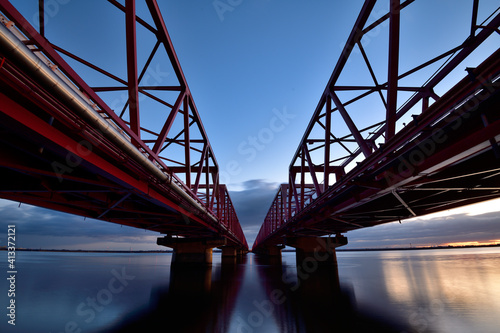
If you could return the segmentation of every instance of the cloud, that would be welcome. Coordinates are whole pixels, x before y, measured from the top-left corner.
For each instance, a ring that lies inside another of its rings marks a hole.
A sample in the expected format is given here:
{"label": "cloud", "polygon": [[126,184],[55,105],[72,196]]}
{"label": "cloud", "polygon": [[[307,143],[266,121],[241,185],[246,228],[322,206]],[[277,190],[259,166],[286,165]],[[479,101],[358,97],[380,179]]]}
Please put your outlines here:
{"label": "cloud", "polygon": [[[75,244],[80,244],[82,249],[105,249],[114,243],[123,243],[128,249],[130,244],[143,243],[147,239],[152,242],[152,247],[156,248],[156,238],[159,233],[92,219],[86,219],[82,217],[50,210],[25,204],[20,205],[12,201],[0,200],[0,235],[0,246],[4,243],[8,225],[16,225],[17,247],[35,248],[72,248],[76,249]],[[91,248],[97,244],[99,248]]]}
{"label": "cloud", "polygon": [[261,179],[255,179],[253,180],[249,180],[242,183],[241,186],[244,189],[241,191],[251,191],[255,190],[262,191],[270,191],[274,192],[277,191],[279,184],[275,182],[269,182],[265,180]]}
{"label": "cloud", "polygon": [[349,232],[345,235],[349,238],[349,244],[346,248],[384,247],[403,246],[408,246],[411,244],[415,246],[430,246],[456,242],[485,241],[500,239],[500,221],[499,212],[491,212],[480,214],[470,215],[466,213],[454,214],[451,211],[451,215],[447,216],[435,217],[431,219],[427,217],[409,219],[401,223],[395,222]]}
{"label": "cloud", "polygon": [[260,179],[256,179],[247,181],[241,184],[242,191],[231,191],[230,195],[243,230],[248,243],[251,246],[261,226],[275,196],[277,192],[279,184],[274,182],[270,182]]}

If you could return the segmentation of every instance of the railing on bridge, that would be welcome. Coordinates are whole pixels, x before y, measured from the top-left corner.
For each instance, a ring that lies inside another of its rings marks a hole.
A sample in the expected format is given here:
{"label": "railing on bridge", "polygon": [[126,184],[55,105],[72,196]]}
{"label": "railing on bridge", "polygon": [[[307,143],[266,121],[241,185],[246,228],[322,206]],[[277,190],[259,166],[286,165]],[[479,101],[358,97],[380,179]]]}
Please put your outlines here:
{"label": "railing on bridge", "polygon": [[[484,10],[479,0],[470,1],[470,20],[456,22],[460,29],[449,27],[452,32],[469,31],[464,40],[444,51],[410,66],[408,59],[403,59],[400,44],[409,45],[400,29],[404,22],[400,18],[403,13],[411,11],[415,1],[411,0],[401,2],[397,0],[384,1],[366,0],[344,47],[297,150],[290,163],[288,184],[281,185],[254,243],[253,250],[269,245],[283,242],[283,237],[307,231],[297,225],[300,219],[317,220],[308,224],[307,233],[314,235],[333,234],[370,225],[391,221],[391,217],[361,225],[349,219],[342,219],[331,215],[332,211],[323,209],[333,196],[357,196],[347,190],[356,180],[348,174],[370,178],[370,173],[387,161],[370,158],[386,149],[396,152],[409,142],[417,141],[422,132],[415,132],[412,137],[394,139],[402,130],[415,127],[418,116],[422,118],[431,107],[438,104],[451,84],[464,76],[463,62],[481,45],[499,35],[500,8],[495,8],[486,15],[484,22],[478,22],[478,10]],[[435,123],[481,91],[486,86],[492,86],[497,77],[476,78],[475,68],[467,68],[471,81],[478,81],[476,88],[461,96],[454,96],[453,108],[443,109],[443,113],[435,116]],[[394,198],[410,212],[415,215],[394,189]],[[422,28],[429,22],[413,12],[411,21],[420,20]],[[365,188],[370,181],[373,189],[379,188],[376,178],[365,180]],[[374,8],[381,3],[389,9],[375,12]],[[374,54],[365,50],[367,44],[380,53]],[[312,208],[322,212],[313,216],[307,214]],[[435,31],[435,35],[446,36],[451,32]],[[364,78],[357,78],[361,69],[367,74]],[[357,72],[348,76],[355,62]],[[331,224],[316,224],[324,220],[329,220]],[[374,44],[381,44],[381,49],[374,48]],[[431,40],[434,36],[427,35],[424,39]],[[400,70],[403,60],[405,71]],[[393,216],[392,221],[397,220],[398,216]],[[381,79],[381,73],[387,76]],[[362,200],[355,197],[351,200]],[[423,8],[419,8],[421,16]],[[404,54],[408,57],[408,49]]]}
{"label": "railing on bridge", "polygon": [[[89,142],[118,160],[126,159],[137,168],[137,177],[143,178],[177,200],[176,209],[184,215],[194,219],[245,248],[247,244],[226,187],[219,183],[219,168],[196,106],[156,1],[147,0],[136,7],[136,0],[127,0],[124,5],[114,0],[84,5],[72,18],[66,17],[66,8],[58,8],[57,18],[47,12],[43,0],[37,6],[21,5],[23,13],[6,0],[0,0],[2,46],[9,54],[1,58],[6,83],[14,72],[12,64],[18,60],[13,56],[24,57],[22,66],[28,66],[60,94],[64,95],[73,110],[77,110],[87,124],[62,110],[54,110],[50,123],[54,120],[65,123],[83,133]],[[101,11],[113,18],[124,23],[120,28],[104,21],[104,30],[97,34],[94,26],[102,23],[88,18],[94,11]],[[68,179],[68,165],[60,165],[57,171],[59,179]],[[11,196],[4,193],[3,197],[23,201],[19,194]],[[135,12],[149,13],[149,18],[141,18]],[[164,231],[160,227],[148,225],[151,229]],[[127,193],[116,205],[129,198]],[[106,44],[121,41],[112,47]],[[176,234],[175,230],[169,229],[168,234]],[[67,24],[69,18],[75,24]],[[87,26],[78,26],[83,21]],[[179,232],[180,236],[190,235]],[[94,31],[90,36],[86,31]]]}

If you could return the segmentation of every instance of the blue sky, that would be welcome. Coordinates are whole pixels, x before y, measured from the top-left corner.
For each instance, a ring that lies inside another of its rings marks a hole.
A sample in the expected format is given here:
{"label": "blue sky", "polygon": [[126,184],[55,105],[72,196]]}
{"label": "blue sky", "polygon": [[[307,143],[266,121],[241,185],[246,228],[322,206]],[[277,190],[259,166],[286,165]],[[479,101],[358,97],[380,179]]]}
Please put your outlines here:
{"label": "blue sky", "polygon": [[[186,1],[158,1],[169,32],[222,173],[222,181],[227,184],[248,239],[251,245],[279,183],[287,181],[289,164],[328,80],[364,1],[298,0],[213,0]],[[88,60],[108,69],[119,77],[126,78],[126,67],[124,61],[123,14],[99,0],[53,0],[47,1],[47,36]],[[3,201],[0,205],[3,224],[13,220],[20,225],[20,239],[36,247],[55,248],[104,248],[127,249],[131,246],[138,249],[155,248],[156,234],[63,214]],[[400,72],[433,57],[464,40],[469,32],[472,0],[418,0],[402,13]],[[363,44],[372,61],[381,82],[386,81],[387,51],[387,23],[364,37]],[[355,51],[338,83],[347,84],[367,81],[367,71],[360,65],[361,55]],[[164,57],[158,56],[152,63],[149,79],[157,84],[168,85],[176,78]],[[474,66],[499,46],[500,37],[496,36],[439,88],[445,91],[450,83],[464,76],[464,67]],[[381,110],[366,111],[367,104],[360,104],[351,116],[360,127],[381,120]],[[377,230],[392,230],[392,224],[347,234],[351,241],[373,237],[371,246],[377,246]],[[35,26],[38,0],[12,1]],[[138,62],[144,62],[154,42],[145,35],[139,39]],[[93,85],[106,85],[108,81],[80,66],[75,66],[76,70]],[[494,0],[480,0],[479,22],[499,4]],[[379,1],[370,22],[389,9],[388,1]],[[453,233],[452,222],[445,227],[436,222],[436,230],[428,229],[430,233]],[[427,77],[417,75],[404,79],[407,85],[420,85]],[[141,121],[143,125],[155,126],[156,112],[152,110]],[[467,220],[468,212],[461,212],[453,218],[456,226]],[[111,105],[122,98],[120,94],[108,94],[104,99]],[[150,22],[142,1],[138,1],[138,14]],[[494,221],[495,213],[487,212],[488,221]],[[92,4],[98,6],[99,10],[88,10]],[[421,221],[411,221],[416,228]],[[45,221],[42,227],[40,217]]]}

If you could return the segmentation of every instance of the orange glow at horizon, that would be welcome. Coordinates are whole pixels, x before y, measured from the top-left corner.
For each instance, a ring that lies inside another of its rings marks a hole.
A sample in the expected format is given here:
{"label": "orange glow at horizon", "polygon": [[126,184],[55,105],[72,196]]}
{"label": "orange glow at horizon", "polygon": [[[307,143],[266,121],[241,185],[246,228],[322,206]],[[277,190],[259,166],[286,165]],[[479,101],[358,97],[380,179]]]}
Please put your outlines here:
{"label": "orange glow at horizon", "polygon": [[455,242],[443,244],[442,246],[452,246],[456,247],[465,246],[472,246],[489,245],[493,245],[500,244],[500,240],[491,240],[487,241],[479,241],[459,242]]}

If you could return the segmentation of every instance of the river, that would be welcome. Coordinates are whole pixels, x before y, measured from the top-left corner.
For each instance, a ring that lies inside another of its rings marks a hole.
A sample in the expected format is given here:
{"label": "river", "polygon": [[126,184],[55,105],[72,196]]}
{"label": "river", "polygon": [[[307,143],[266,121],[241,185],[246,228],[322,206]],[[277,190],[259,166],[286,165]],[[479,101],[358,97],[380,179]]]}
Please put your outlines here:
{"label": "river", "polygon": [[[15,295],[8,296],[11,281],[5,278],[0,282],[1,307],[4,313],[0,325],[0,332],[72,332],[233,332],[238,333],[271,332],[498,332],[500,321],[500,248],[470,248],[400,251],[337,252],[338,267],[311,265],[297,268],[294,253],[284,253],[281,261],[272,261],[249,254],[242,260],[226,262],[215,252],[212,267],[184,267],[170,266],[171,254],[27,252],[17,251],[16,258]],[[9,324],[8,307],[11,299],[15,300],[15,326]],[[8,263],[6,254],[0,268],[8,279]]]}

